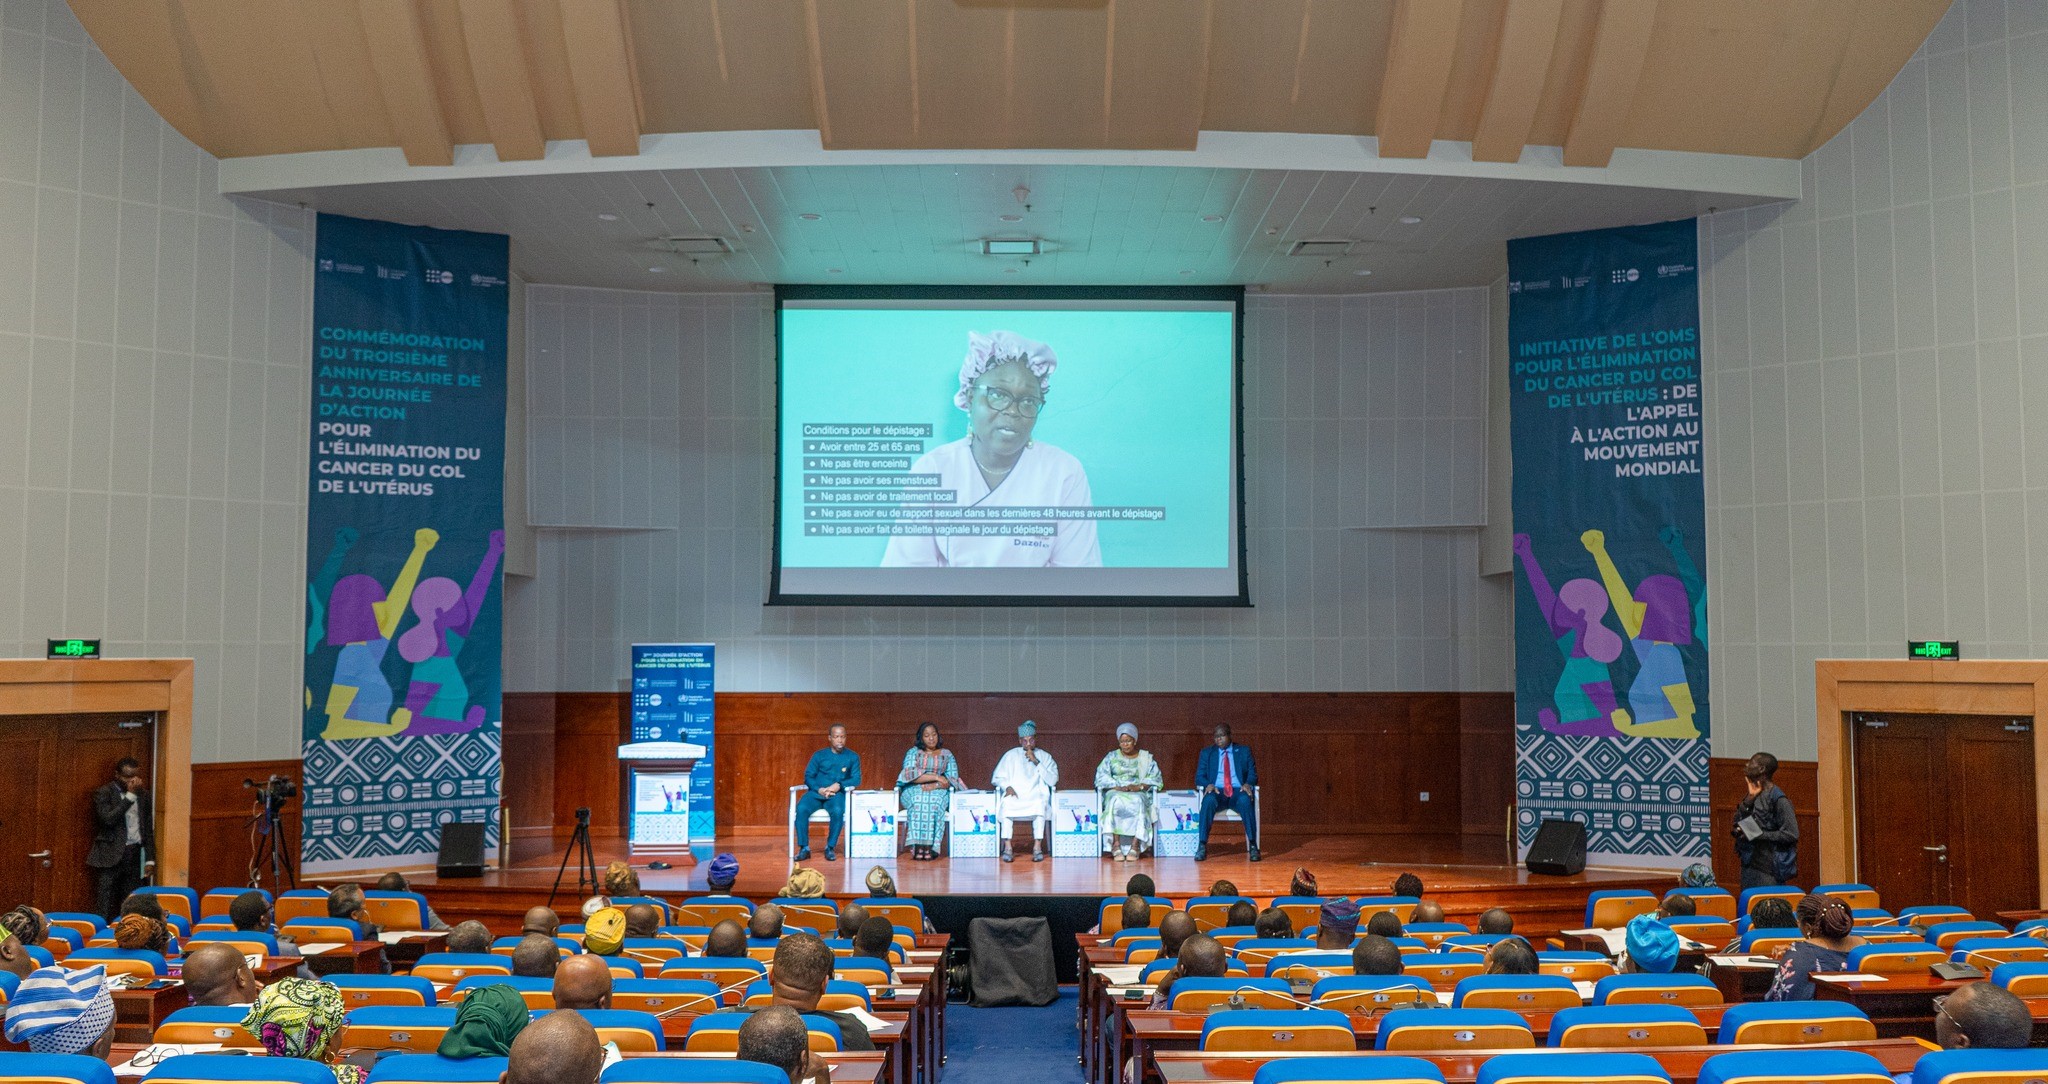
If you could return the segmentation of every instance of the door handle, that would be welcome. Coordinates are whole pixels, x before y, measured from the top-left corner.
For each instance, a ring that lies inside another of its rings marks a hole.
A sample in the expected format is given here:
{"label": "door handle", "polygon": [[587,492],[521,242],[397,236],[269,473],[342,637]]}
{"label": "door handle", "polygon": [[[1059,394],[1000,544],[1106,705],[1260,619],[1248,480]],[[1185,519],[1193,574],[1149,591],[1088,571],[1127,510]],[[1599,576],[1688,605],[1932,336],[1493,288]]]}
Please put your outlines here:
{"label": "door handle", "polygon": [[32,853],[26,856],[32,858],[50,858],[52,854],[51,850],[46,849],[41,851]]}
{"label": "door handle", "polygon": [[1936,852],[1940,852],[1945,853],[1948,849],[1946,845],[1936,845],[1932,846],[1923,846],[1923,851]]}

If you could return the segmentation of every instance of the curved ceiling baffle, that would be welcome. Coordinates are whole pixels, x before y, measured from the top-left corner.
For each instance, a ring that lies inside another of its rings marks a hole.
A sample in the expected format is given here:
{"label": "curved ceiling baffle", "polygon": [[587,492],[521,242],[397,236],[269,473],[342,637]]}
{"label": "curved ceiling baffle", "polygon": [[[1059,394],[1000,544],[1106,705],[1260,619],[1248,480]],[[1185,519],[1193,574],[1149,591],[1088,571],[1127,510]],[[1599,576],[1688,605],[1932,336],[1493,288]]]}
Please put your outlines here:
{"label": "curved ceiling baffle", "polygon": [[[1036,195],[1020,231],[1052,240],[1039,269],[1067,281],[1251,281],[1318,289],[1403,287],[1490,278],[1502,236],[1667,217],[1798,196],[1799,162],[1864,108],[1908,60],[1948,5],[1946,0],[1098,0],[222,0],[69,0],[97,44],[150,105],[193,141],[221,159],[221,189],[371,216],[513,232],[539,280],[644,287],[651,239],[695,232],[727,238],[733,254],[684,265],[662,287],[819,279],[831,268],[878,282],[909,270],[991,278],[992,261],[953,251],[995,230],[1019,182]],[[1313,235],[1360,242],[1328,265],[1275,254]],[[1382,219],[1394,208],[1426,221],[1405,236]],[[606,229],[576,211],[595,208],[621,217]],[[1226,216],[1205,234],[1194,211]]]}

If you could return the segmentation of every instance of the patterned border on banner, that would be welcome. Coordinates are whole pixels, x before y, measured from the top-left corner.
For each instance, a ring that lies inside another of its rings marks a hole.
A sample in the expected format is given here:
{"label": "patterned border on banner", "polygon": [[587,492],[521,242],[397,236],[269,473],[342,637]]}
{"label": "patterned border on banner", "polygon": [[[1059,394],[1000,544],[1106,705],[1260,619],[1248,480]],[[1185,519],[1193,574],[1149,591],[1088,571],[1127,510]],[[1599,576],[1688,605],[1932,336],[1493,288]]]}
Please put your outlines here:
{"label": "patterned border on banner", "polygon": [[1702,417],[1696,221],[1684,221],[1514,240],[1509,243],[1509,375],[1516,575],[1517,838],[1524,853],[1545,818],[1585,824],[1589,860],[1666,868],[1708,857],[1712,826],[1708,788],[1710,716]]}
{"label": "patterned border on banner", "polygon": [[316,740],[303,742],[305,840],[303,857],[308,873],[385,866],[394,858],[434,858],[438,851],[441,824],[451,821],[494,823],[499,802],[500,754],[496,733],[362,739],[343,742]]}

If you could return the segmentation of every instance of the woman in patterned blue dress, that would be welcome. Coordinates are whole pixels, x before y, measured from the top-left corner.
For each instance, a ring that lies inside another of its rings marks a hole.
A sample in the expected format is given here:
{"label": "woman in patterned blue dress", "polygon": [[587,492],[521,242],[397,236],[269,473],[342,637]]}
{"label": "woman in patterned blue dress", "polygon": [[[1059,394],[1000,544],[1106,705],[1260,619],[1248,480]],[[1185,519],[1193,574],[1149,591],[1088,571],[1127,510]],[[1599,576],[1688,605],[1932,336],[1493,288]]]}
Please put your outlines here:
{"label": "woman in patterned blue dress", "polygon": [[960,786],[958,767],[953,754],[944,747],[936,724],[927,722],[920,725],[914,745],[905,754],[897,782],[901,802],[907,814],[906,840],[914,860],[932,860],[939,856],[936,848],[946,833],[951,790]]}

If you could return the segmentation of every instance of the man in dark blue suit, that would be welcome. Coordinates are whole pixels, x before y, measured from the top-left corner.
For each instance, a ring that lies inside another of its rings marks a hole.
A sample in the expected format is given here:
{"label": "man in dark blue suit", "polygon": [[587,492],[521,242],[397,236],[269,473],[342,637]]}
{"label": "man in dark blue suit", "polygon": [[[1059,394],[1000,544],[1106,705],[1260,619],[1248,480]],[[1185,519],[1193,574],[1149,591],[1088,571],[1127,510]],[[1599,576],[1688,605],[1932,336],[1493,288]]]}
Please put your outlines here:
{"label": "man in dark blue suit", "polygon": [[1221,810],[1232,810],[1243,819],[1251,862],[1260,862],[1255,806],[1251,788],[1257,784],[1255,764],[1251,749],[1232,742],[1232,730],[1228,724],[1220,724],[1214,729],[1212,746],[1203,750],[1199,758],[1195,784],[1203,796],[1199,814],[1199,841],[1195,856],[1197,861],[1206,860],[1209,835],[1214,817]]}

